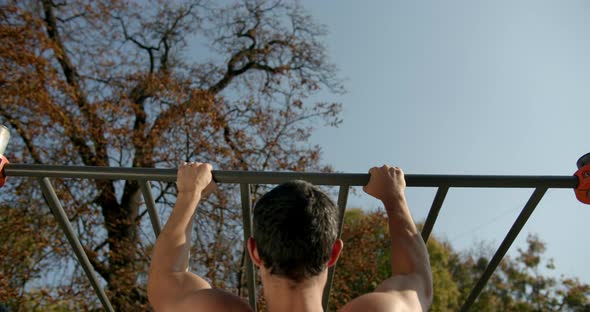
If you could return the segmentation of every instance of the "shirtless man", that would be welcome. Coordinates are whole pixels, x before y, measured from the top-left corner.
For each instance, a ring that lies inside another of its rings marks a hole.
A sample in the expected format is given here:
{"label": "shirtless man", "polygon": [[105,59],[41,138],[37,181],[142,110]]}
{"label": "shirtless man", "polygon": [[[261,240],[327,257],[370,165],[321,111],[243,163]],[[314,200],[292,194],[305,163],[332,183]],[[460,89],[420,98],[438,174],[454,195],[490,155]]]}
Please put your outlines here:
{"label": "shirtless man", "polygon": [[[247,241],[248,252],[254,264],[259,268],[268,310],[272,312],[305,311],[323,311],[321,301],[328,269],[335,264],[343,247],[342,241],[337,238],[338,210],[328,196],[309,183],[301,181],[292,181],[278,186],[262,197],[256,205],[253,214],[254,224],[253,237]],[[156,311],[252,311],[245,300],[222,290],[212,288],[203,278],[188,271],[188,265],[191,228],[193,216],[200,199],[215,188],[209,164],[191,163],[179,167],[177,180],[178,194],[176,205],[154,248],[148,283],[148,298]],[[343,307],[340,311],[428,311],[432,301],[432,276],[426,247],[413,221],[405,199],[405,183],[403,171],[396,167],[384,166],[370,169],[370,182],[363,188],[365,192],[382,201],[388,214],[391,244],[391,258],[392,276],[384,281],[372,292],[356,298]]]}

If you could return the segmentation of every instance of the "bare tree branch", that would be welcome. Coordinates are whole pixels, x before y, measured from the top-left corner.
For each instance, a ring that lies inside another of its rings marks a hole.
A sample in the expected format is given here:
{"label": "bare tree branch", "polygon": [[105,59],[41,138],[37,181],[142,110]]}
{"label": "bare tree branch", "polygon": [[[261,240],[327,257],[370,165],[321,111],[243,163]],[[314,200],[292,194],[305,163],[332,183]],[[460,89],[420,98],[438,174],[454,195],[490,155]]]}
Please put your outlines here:
{"label": "bare tree branch", "polygon": [[66,53],[64,46],[58,31],[57,22],[53,9],[53,5],[50,0],[42,0],[45,16],[45,20],[48,36],[56,45],[55,53],[60,64],[67,82],[74,89],[74,99],[78,106],[85,115],[90,125],[95,131],[90,132],[95,146],[96,154],[93,153],[86,143],[84,138],[79,135],[83,132],[75,125],[69,126],[69,122],[64,122],[63,126],[71,129],[70,135],[73,143],[77,148],[86,165],[106,165],[105,160],[107,156],[106,146],[103,141],[103,122],[100,117],[90,112],[88,102],[80,84],[80,78],[78,72]]}
{"label": "bare tree branch", "polygon": [[42,163],[42,159],[35,146],[32,141],[31,136],[27,132],[20,121],[20,120],[15,118],[0,106],[0,114],[4,116],[7,120],[11,127],[15,129],[23,141],[26,147],[29,152],[35,163]]}

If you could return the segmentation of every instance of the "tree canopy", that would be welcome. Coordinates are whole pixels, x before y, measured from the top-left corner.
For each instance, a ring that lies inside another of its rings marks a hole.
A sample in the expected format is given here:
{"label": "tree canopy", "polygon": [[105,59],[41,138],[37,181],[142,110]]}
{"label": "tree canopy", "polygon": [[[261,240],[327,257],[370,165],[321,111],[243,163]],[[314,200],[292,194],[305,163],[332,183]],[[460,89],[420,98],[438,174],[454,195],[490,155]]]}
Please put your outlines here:
{"label": "tree canopy", "polygon": [[[309,136],[317,125],[335,126],[339,124],[340,104],[310,101],[310,97],[322,89],[337,93],[343,91],[335,66],[328,61],[322,38],[327,32],[299,4],[286,1],[245,0],[222,4],[214,1],[129,1],[109,0],[87,1],[26,0],[6,2],[0,6],[0,123],[7,125],[14,136],[7,153],[12,162],[96,166],[176,167],[179,162],[196,160],[213,163],[217,169],[250,170],[331,170],[319,162],[321,149],[308,143]],[[153,235],[145,233],[144,209],[141,203],[140,188],[136,181],[70,181],[56,181],[56,188],[96,270],[104,282],[116,310],[141,310],[146,307],[145,276]],[[241,241],[240,216],[233,193],[227,187],[199,210],[195,261],[214,285],[238,289],[243,285],[238,272],[243,254],[233,243]],[[14,250],[15,254],[2,259],[21,259],[19,252],[26,253],[38,264],[32,276],[21,276],[2,292],[1,300],[18,308],[20,300],[10,295],[35,287],[30,283],[43,273],[42,262],[49,267],[67,259],[69,252],[53,221],[48,221],[51,229],[44,237],[51,237],[52,244],[36,239],[34,247]],[[2,219],[44,234],[46,224],[25,225],[27,218],[42,220],[49,214],[34,181],[12,179],[0,195],[15,213]],[[69,281],[80,273],[53,272],[65,276],[56,288],[40,287],[48,296],[86,298],[89,306],[96,302],[86,282],[75,286]],[[175,197],[174,183],[160,183],[155,186],[155,197],[163,210]],[[61,256],[46,256],[54,248]]]}
{"label": "tree canopy", "polygon": [[[472,307],[473,311],[590,311],[590,285],[580,282],[577,278],[565,277],[555,278],[549,272],[555,269],[552,260],[545,257],[545,245],[537,235],[528,235],[526,248],[517,249],[516,257],[505,257]],[[389,261],[390,254],[386,215],[384,211],[365,212],[359,209],[349,209],[346,213],[342,237],[346,247],[338,263],[330,303],[335,308],[342,306],[351,299],[371,291],[382,281],[391,276]],[[458,311],[466,300],[472,288],[484,272],[489,261],[487,255],[494,251],[485,249],[461,253],[455,251],[449,243],[431,237],[427,243],[434,280],[434,298],[431,311]]]}

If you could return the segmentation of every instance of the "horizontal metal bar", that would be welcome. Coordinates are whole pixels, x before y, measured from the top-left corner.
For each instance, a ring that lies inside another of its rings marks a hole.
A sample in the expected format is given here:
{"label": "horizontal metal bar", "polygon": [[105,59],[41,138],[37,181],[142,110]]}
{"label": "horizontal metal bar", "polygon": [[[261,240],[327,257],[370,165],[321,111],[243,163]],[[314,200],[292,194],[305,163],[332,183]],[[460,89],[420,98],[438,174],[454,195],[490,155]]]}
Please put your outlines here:
{"label": "horizontal metal bar", "polygon": [[[30,164],[8,164],[5,168],[5,175],[10,176],[43,177],[77,178],[120,180],[143,180],[172,182],[176,180],[177,169],[109,167],[76,166],[36,165]],[[574,176],[522,176],[472,175],[435,175],[407,174],[406,179],[406,185],[412,187],[437,187],[441,186],[454,187],[485,188],[576,188],[579,180]],[[361,186],[368,184],[369,177],[368,173],[320,173],[286,172],[229,171],[213,171],[213,177],[218,183],[253,184],[279,184],[290,180],[301,179],[319,185],[338,185]]]}
{"label": "horizontal metal bar", "polygon": [[545,188],[537,188],[530,197],[498,249],[488,264],[484,272],[475,286],[471,291],[467,299],[463,305],[460,311],[464,312],[468,311],[479,295],[487,283],[487,282],[497,267],[524,226],[536,207],[543,197],[547,189]]}
{"label": "horizontal metal bar", "polygon": [[51,183],[48,178],[39,178],[39,182],[43,193],[52,212],[59,224],[70,244],[78,260],[90,281],[91,286],[92,286],[104,307],[108,311],[114,311],[109,300],[99,282],[95,272],[77,236],[74,231],[64,210],[57,196]]}
{"label": "horizontal metal bar", "polygon": [[74,166],[52,165],[22,164],[13,164],[4,168],[7,176],[47,177],[56,178],[71,178],[94,179],[119,180],[139,180],[162,181],[175,182],[177,169],[141,168],[110,167],[90,166]]}

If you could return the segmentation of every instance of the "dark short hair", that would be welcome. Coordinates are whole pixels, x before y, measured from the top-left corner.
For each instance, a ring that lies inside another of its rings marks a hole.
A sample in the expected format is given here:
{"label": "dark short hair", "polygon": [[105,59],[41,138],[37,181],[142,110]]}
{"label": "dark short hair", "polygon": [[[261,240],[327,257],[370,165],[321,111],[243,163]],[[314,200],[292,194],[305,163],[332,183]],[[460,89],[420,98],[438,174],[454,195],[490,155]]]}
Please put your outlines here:
{"label": "dark short hair", "polygon": [[260,258],[271,274],[286,277],[297,282],[309,277],[317,275],[325,269],[326,264],[330,258],[333,245],[337,238],[338,216],[338,209],[331,199],[317,187],[307,182],[298,180],[281,184],[264,195],[256,204],[253,214],[254,225],[253,234]]}

